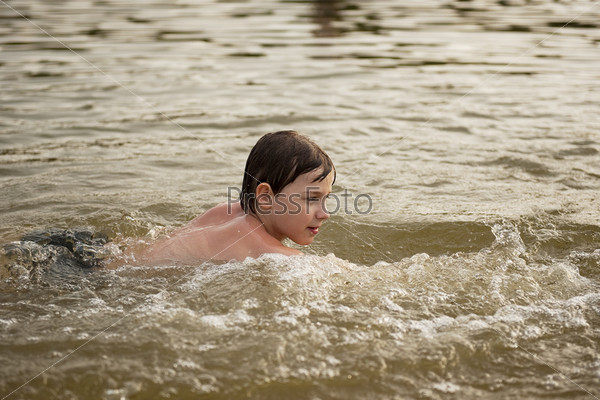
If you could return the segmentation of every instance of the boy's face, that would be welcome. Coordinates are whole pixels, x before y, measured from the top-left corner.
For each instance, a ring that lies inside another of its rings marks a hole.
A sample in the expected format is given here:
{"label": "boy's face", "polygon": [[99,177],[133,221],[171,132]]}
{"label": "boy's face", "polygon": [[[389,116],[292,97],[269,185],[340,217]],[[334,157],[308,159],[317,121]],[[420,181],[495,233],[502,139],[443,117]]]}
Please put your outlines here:
{"label": "boy's face", "polygon": [[334,177],[333,171],[321,181],[314,181],[320,174],[322,170],[318,169],[298,176],[294,181],[283,188],[281,192],[274,196],[272,208],[268,213],[262,215],[267,232],[280,241],[287,237],[299,245],[309,245],[317,234],[322,223],[330,217],[325,208],[325,201],[331,190]]}

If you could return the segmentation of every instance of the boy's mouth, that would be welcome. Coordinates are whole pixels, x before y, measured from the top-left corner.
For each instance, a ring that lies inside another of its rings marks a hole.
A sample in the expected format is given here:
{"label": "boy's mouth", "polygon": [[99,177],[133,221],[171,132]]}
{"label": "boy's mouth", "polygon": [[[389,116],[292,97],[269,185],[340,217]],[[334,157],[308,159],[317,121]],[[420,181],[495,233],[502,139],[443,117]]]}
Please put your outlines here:
{"label": "boy's mouth", "polygon": [[314,235],[318,234],[319,227],[318,226],[316,227],[308,227],[309,231]]}

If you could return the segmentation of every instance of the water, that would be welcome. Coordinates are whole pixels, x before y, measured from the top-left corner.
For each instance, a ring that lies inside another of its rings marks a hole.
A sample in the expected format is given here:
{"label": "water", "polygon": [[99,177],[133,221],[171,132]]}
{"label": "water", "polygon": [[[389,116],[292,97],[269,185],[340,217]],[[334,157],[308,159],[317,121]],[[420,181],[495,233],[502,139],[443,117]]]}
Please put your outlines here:
{"label": "water", "polygon": [[0,263],[0,393],[3,398],[209,398],[213,399],[600,398],[600,245],[599,178],[600,4],[592,1],[310,1],[46,2],[0,2],[0,243],[8,244],[37,229],[80,229],[112,239],[108,252],[162,234],[227,198],[227,186],[239,186],[247,152],[262,133],[295,128],[313,137],[331,156],[339,172],[334,192],[370,195],[372,211],[334,214],[303,258],[270,257],[219,265],[205,263],[194,267],[124,268],[114,271],[83,267],[62,248],[21,242],[19,255],[3,253]]}

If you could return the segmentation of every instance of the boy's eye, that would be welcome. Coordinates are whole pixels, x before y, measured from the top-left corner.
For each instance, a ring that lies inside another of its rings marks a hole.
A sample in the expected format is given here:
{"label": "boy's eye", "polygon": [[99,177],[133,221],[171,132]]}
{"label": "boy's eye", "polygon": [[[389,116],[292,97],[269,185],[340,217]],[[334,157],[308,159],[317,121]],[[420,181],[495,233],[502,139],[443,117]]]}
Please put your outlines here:
{"label": "boy's eye", "polygon": [[325,206],[327,211],[331,213],[332,212],[336,212],[333,210],[337,210],[340,206],[340,203],[339,199],[334,196],[328,195],[327,194],[325,201]]}

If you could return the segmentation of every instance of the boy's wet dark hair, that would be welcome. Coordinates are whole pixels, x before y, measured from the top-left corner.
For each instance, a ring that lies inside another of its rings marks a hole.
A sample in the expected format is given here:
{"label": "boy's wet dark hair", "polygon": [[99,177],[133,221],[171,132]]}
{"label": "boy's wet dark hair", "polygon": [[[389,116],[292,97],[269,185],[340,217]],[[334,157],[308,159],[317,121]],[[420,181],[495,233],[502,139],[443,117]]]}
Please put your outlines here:
{"label": "boy's wet dark hair", "polygon": [[269,184],[276,195],[287,185],[291,183],[299,176],[305,173],[321,168],[321,173],[313,182],[322,181],[333,170],[335,182],[335,168],[329,156],[315,143],[307,137],[295,131],[289,130],[269,133],[260,138],[250,152],[246,164],[240,197],[241,206],[245,213],[256,213],[256,189],[259,184],[264,182]]}

